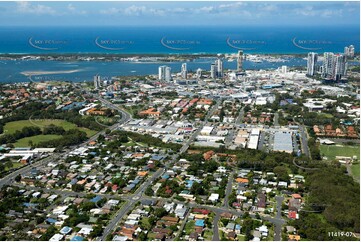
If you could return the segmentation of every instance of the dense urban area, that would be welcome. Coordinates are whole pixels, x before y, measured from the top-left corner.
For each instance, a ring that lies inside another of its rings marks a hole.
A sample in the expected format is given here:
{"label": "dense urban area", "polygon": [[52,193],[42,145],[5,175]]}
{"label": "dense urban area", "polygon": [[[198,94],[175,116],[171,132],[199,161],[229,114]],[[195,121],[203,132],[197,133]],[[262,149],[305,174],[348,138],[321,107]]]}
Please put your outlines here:
{"label": "dense urban area", "polygon": [[[0,85],[0,240],[99,241],[196,240],[278,241],[321,240],[360,240],[360,162],[360,128],[360,78],[359,55],[352,46],[347,46],[343,53],[307,53],[307,66],[290,67],[286,64],[278,69],[244,70],[244,60],[284,62],[284,56],[251,55],[241,52],[230,55],[218,55],[216,61],[206,70],[189,70],[185,61],[179,74],[163,63],[151,76],[117,76],[105,79],[96,74],[92,81],[68,82],[53,80],[38,82],[9,83]],[[237,61],[237,70],[223,69],[224,61]]]}

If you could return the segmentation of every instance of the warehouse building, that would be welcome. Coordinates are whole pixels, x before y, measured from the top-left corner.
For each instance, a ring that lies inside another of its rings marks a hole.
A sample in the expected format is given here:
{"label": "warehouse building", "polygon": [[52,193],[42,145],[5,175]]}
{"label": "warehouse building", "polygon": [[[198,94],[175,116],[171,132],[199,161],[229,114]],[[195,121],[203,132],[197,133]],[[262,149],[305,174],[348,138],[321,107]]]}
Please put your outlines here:
{"label": "warehouse building", "polygon": [[278,151],[282,152],[291,153],[293,152],[292,137],[292,133],[288,132],[276,132],[274,138],[274,151]]}

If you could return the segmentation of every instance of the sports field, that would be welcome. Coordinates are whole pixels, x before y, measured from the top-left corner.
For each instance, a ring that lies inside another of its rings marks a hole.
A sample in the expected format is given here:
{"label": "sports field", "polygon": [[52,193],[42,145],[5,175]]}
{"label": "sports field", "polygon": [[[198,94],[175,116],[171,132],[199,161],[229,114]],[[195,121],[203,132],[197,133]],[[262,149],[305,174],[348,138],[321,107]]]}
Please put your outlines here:
{"label": "sports field", "polygon": [[358,159],[360,158],[360,148],[358,145],[354,146],[345,146],[327,145],[321,145],[320,148],[321,154],[322,156],[326,156],[329,159],[327,160],[331,160],[335,159],[336,156],[348,156],[350,157],[357,156],[357,160]]}
{"label": "sports field", "polygon": [[337,156],[346,156],[350,157],[357,156],[357,162],[351,165],[351,170],[353,177],[359,180],[360,178],[360,162],[359,164],[360,156],[360,147],[359,145],[351,146],[346,146],[326,145],[321,145],[320,148],[321,154],[322,156],[326,156],[328,160],[333,160]]}
{"label": "sports field", "polygon": [[75,125],[75,124],[68,122],[64,120],[54,119],[45,119],[43,120],[22,120],[10,122],[6,123],[4,127],[4,132],[7,133],[13,133],[17,130],[21,130],[23,127],[28,126],[37,126],[41,128],[51,124],[62,127],[66,130],[73,129],[78,129],[87,133],[88,138],[89,137],[95,134],[97,132],[86,128],[80,128]]}
{"label": "sports field", "polygon": [[30,147],[29,142],[30,141],[32,141],[34,145],[44,141],[48,141],[60,138],[63,136],[59,135],[35,135],[37,136],[28,137],[17,140],[16,144],[15,142],[14,145],[16,147]]}

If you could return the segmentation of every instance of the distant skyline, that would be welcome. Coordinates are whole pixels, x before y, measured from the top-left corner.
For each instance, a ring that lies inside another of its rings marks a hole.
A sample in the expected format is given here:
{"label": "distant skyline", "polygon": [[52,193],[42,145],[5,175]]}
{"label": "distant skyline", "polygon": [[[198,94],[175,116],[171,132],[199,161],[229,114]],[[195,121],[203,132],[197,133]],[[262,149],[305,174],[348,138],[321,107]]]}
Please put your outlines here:
{"label": "distant skyline", "polygon": [[257,25],[274,26],[308,26],[312,25],[321,26],[346,25],[359,26],[360,16],[360,3],[356,1],[346,2],[342,1],[332,2],[249,2],[245,1],[233,2],[218,1],[214,2],[90,2],[0,2],[0,26],[117,26],[183,26],[222,26],[226,25],[237,26],[253,26]]}

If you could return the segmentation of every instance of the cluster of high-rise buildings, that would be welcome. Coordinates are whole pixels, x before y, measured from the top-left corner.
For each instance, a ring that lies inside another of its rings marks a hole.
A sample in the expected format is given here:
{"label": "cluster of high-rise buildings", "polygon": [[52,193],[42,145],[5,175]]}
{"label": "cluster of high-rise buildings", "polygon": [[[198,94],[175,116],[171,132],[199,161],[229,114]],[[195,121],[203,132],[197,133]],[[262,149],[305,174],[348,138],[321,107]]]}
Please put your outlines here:
{"label": "cluster of high-rise buildings", "polygon": [[344,47],[344,54],[346,57],[353,58],[355,54],[355,49],[353,45],[348,46]]}
{"label": "cluster of high-rise buildings", "polygon": [[218,78],[222,78],[223,76],[223,63],[221,59],[217,59],[214,64],[211,64],[211,68],[210,72],[212,80],[213,79]]}
{"label": "cluster of high-rise buildings", "polygon": [[[215,62],[211,64],[210,71],[210,77],[213,79],[221,78],[224,77],[223,62],[221,58],[218,58]],[[167,66],[159,66],[158,73],[158,79],[161,81],[171,81],[172,77],[171,76],[171,68]],[[237,73],[240,73],[244,71],[243,66],[243,51],[239,49],[237,57]],[[181,66],[181,70],[180,75],[183,80],[188,79],[188,76],[187,63],[183,63]],[[196,71],[196,77],[199,78],[202,76],[202,69],[198,68]]]}
{"label": "cluster of high-rise buildings", "polygon": [[308,53],[307,62],[307,75],[312,76],[316,74],[317,72],[321,73],[321,76],[326,79],[331,80],[339,81],[340,80],[347,75],[347,57],[354,57],[354,49],[353,45],[348,46],[350,47],[345,47],[344,54],[337,54],[330,52],[325,52],[323,55],[323,61],[322,65],[317,65],[318,58],[318,54],[314,52]]}
{"label": "cluster of high-rise buildings", "polygon": [[94,78],[94,85],[95,89],[98,89],[103,86],[101,85],[103,84],[100,76],[99,75],[95,75]]}
{"label": "cluster of high-rise buildings", "polygon": [[171,67],[167,66],[160,66],[158,70],[158,78],[160,81],[164,81],[168,82],[171,81]]}

